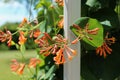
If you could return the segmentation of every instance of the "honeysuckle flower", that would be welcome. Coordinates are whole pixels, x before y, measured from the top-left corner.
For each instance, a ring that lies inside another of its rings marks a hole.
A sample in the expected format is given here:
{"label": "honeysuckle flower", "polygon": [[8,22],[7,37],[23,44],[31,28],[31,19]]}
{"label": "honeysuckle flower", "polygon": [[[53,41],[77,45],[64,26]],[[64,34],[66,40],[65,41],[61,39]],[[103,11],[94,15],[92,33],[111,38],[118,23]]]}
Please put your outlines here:
{"label": "honeysuckle flower", "polygon": [[45,44],[46,45],[47,44],[49,43],[44,44],[46,43],[45,42],[44,40],[40,39],[35,39],[34,42],[40,46],[38,47],[41,47]]}
{"label": "honeysuckle flower", "polygon": [[18,75],[22,75],[25,67],[25,63],[20,63],[15,59],[12,60],[11,69],[12,71],[17,73]]}
{"label": "honeysuckle flower", "polygon": [[106,35],[102,46],[101,46],[96,49],[96,54],[99,54],[100,56],[104,56],[105,59],[107,55],[108,54],[106,53],[111,54],[112,50],[109,46],[110,45],[114,43],[115,43],[115,38],[114,37],[110,38],[108,38],[108,32],[107,35]]}
{"label": "honeysuckle flower", "polygon": [[49,34],[45,33],[42,34],[44,35],[40,38],[38,38],[34,40],[37,45],[38,43],[38,45],[40,48],[40,54],[43,54],[45,56],[49,56],[50,55],[52,51],[53,45],[49,45],[52,43],[49,43],[49,40],[53,40],[52,39]]}
{"label": "honeysuckle flower", "polygon": [[64,47],[68,50],[68,51],[72,53],[73,57],[74,56],[77,54],[76,50],[74,50],[71,48],[67,46]]}
{"label": "honeysuckle flower", "polygon": [[39,29],[35,29],[37,30],[34,30],[33,37],[36,38],[39,36],[40,36],[41,33]]}
{"label": "honeysuckle flower", "polygon": [[114,43],[115,43],[116,40],[115,37],[107,38],[106,36],[105,40],[108,45],[110,45]]}
{"label": "honeysuckle flower", "polygon": [[48,33],[44,33],[44,37],[47,39],[52,40],[52,39]]}
{"label": "honeysuckle flower", "polygon": [[[71,49],[68,45],[68,40],[64,38],[63,37],[62,35],[58,34],[59,35],[55,36],[54,40],[55,40],[56,45],[54,45],[55,50],[54,55],[55,55],[54,60],[56,64],[62,64],[67,61],[65,59],[65,53],[67,56],[66,58],[70,59],[68,60],[72,60],[72,58],[77,54],[75,50]],[[64,55],[63,53],[64,51]]]}
{"label": "honeysuckle flower", "polygon": [[12,62],[13,64],[11,66],[11,70],[15,72],[16,72],[19,67],[19,64],[16,59],[13,59]]}
{"label": "honeysuckle flower", "polygon": [[102,46],[98,47],[96,50],[96,54],[100,54],[99,55],[104,57],[105,59],[106,57],[108,52],[108,54],[111,54],[112,50],[105,42],[104,42]]}
{"label": "honeysuckle flower", "polygon": [[36,39],[33,41],[37,44],[39,45],[37,46],[41,47],[39,48],[46,47],[49,45],[48,41],[43,38],[39,38],[41,39]]}
{"label": "honeysuckle flower", "polygon": [[[77,54],[75,50],[74,50],[69,47],[68,40],[61,35],[59,34],[55,36],[52,38],[51,38],[49,34],[45,33],[44,32],[44,36],[39,39],[36,39],[35,42],[39,45],[40,49],[40,54],[43,54],[45,56],[49,56],[50,54],[54,55],[53,61],[54,59],[55,63],[56,65],[57,63],[57,65],[65,63],[65,62],[67,59],[65,61],[65,57],[63,53],[64,51],[67,56],[68,60],[70,60]],[[48,39],[52,41],[49,43]]]}
{"label": "honeysuckle flower", "polygon": [[19,27],[25,26],[23,25],[26,23],[28,23],[27,18],[24,18],[22,22],[20,23]]}
{"label": "honeysuckle flower", "polygon": [[68,42],[69,41],[60,34],[59,34],[55,36],[54,36],[53,40],[54,40],[56,44],[57,42],[57,45],[67,44]]}
{"label": "honeysuckle flower", "polygon": [[66,45],[64,45],[64,48],[65,50],[69,60],[72,60],[73,56],[74,56],[78,53],[77,52]]}
{"label": "honeysuckle flower", "polygon": [[4,32],[0,30],[0,41],[2,42],[6,41],[7,37],[7,36]]}
{"label": "honeysuckle flower", "polygon": [[[72,58],[76,55],[76,51],[72,49],[65,45],[64,47],[59,49],[56,53],[56,56],[52,59],[56,62],[54,63],[58,65],[60,64],[64,64],[66,62],[65,55],[66,54],[68,59],[71,60],[72,60]],[[63,55],[63,53],[64,53],[64,54]]]}
{"label": "honeysuckle flower", "polygon": [[55,0],[56,4],[57,2],[59,6],[64,6],[64,0]]}
{"label": "honeysuckle flower", "polygon": [[57,52],[58,48],[59,47],[55,44],[52,49],[51,52],[53,54],[55,54]]}
{"label": "honeysuckle flower", "polygon": [[38,29],[33,30],[29,31],[30,37],[30,38],[35,37],[33,38],[38,38],[39,35],[40,37],[41,31]]}
{"label": "honeysuckle flower", "polygon": [[61,48],[56,52],[56,56],[52,59],[56,62],[54,63],[57,64],[57,65],[65,63],[65,58],[63,52],[63,48]]}
{"label": "honeysuckle flower", "polygon": [[49,35],[48,33],[43,33],[43,36],[40,38],[35,39],[34,42],[40,46],[38,47],[48,47],[49,43],[48,39],[49,40],[53,40],[52,39]]}
{"label": "honeysuckle flower", "polygon": [[88,30],[89,26],[89,25],[88,22],[83,30],[79,25],[75,24],[73,24],[73,27],[77,29],[77,31],[79,34],[78,38],[81,40],[81,39],[85,37],[89,39],[90,40],[92,40],[92,38],[88,36],[90,35],[88,34],[95,35],[98,33],[99,28],[89,29]]}
{"label": "honeysuckle flower", "polygon": [[8,47],[9,46],[11,46],[12,42],[12,35],[10,31],[6,31],[7,35],[8,42],[7,40]]}
{"label": "honeysuckle flower", "polygon": [[79,41],[79,37],[76,38],[76,39],[71,42],[71,44],[75,44]]}
{"label": "honeysuckle flower", "polygon": [[89,34],[96,35],[98,32],[99,28],[95,28],[91,30],[87,29],[89,28],[89,24],[87,23],[85,27],[85,31]]}
{"label": "honeysuckle flower", "polygon": [[11,46],[12,39],[12,35],[10,31],[7,30],[6,33],[2,31],[0,31],[0,41],[3,42],[7,41],[8,46]]}
{"label": "honeysuckle flower", "polygon": [[25,67],[25,64],[23,63],[21,63],[17,71],[17,74],[22,75]]}
{"label": "honeysuckle flower", "polygon": [[31,58],[29,63],[28,66],[30,68],[35,68],[37,64],[41,63],[40,62],[40,60],[36,58]]}
{"label": "honeysuckle flower", "polygon": [[58,27],[61,28],[63,28],[64,24],[64,18],[62,18],[58,23]]}
{"label": "honeysuckle flower", "polygon": [[26,37],[25,39],[24,32],[22,31],[18,32],[20,33],[19,40],[18,44],[19,43],[21,45],[25,43],[27,39]]}
{"label": "honeysuckle flower", "polygon": [[40,53],[40,54],[44,54],[44,56],[46,56],[50,55],[52,47],[53,46],[47,46],[49,47],[45,47],[41,48]]}

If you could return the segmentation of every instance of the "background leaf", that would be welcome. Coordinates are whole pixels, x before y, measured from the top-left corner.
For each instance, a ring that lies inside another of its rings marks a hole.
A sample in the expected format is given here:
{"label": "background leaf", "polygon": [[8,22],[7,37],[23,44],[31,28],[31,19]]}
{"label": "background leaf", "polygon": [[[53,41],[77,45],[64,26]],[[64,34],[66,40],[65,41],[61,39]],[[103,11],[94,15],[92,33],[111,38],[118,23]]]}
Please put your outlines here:
{"label": "background leaf", "polygon": [[25,53],[26,49],[24,44],[23,44],[21,45],[20,46],[20,51],[23,53]]}

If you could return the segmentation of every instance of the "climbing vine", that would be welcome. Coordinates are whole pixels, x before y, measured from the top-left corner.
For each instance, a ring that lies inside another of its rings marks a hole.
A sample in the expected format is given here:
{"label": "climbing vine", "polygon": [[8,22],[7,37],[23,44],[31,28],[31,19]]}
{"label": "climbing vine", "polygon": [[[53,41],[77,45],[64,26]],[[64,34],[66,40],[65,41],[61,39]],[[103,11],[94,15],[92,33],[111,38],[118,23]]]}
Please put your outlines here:
{"label": "climbing vine", "polygon": [[[60,74],[56,72],[58,71],[60,67],[77,56],[78,53],[73,49],[69,47],[79,42],[80,40],[82,49],[81,54],[81,78],[85,79],[86,80],[100,80],[98,79],[107,80],[112,80],[119,76],[118,72],[120,71],[119,68],[116,70],[111,68],[116,68],[115,66],[120,66],[118,60],[116,63],[116,59],[118,59],[120,55],[118,53],[120,52],[119,49],[119,36],[119,25],[120,27],[119,22],[118,15],[115,11],[116,6],[119,6],[115,3],[118,1],[109,0],[105,1],[97,0],[85,0],[81,2],[82,4],[81,13],[82,11],[82,17],[78,18],[70,27],[71,31],[74,33],[77,38],[75,39],[71,42],[67,39],[64,36],[64,29],[63,31],[64,23],[64,14],[63,16],[64,1],[62,0],[55,0],[55,2],[54,2],[50,0],[40,0],[35,7],[36,11],[38,9],[37,20],[32,20],[30,21],[26,18],[24,18],[22,22],[18,25],[16,32],[12,33],[10,30],[6,29],[4,31],[0,30],[0,41],[3,42],[7,42],[8,47],[13,46],[14,46],[21,52],[20,57],[21,55],[21,60],[19,60],[13,59],[11,65],[11,71],[20,76],[20,80],[56,80],[61,78],[55,75]],[[27,39],[31,39],[34,44],[34,48],[36,52],[36,57],[31,58],[28,62],[23,54],[25,54],[27,49],[26,48],[25,43],[29,40]],[[18,41],[19,42],[15,42],[13,39],[15,34],[19,34]],[[113,64],[109,61],[115,62],[115,64]],[[111,74],[115,73],[116,75],[114,76]],[[25,72],[25,70],[26,69],[29,71]],[[110,65],[111,67],[110,69],[109,67]],[[108,72],[111,71],[111,73]],[[30,73],[30,75],[27,74]],[[67,57],[64,56],[66,55]]]}

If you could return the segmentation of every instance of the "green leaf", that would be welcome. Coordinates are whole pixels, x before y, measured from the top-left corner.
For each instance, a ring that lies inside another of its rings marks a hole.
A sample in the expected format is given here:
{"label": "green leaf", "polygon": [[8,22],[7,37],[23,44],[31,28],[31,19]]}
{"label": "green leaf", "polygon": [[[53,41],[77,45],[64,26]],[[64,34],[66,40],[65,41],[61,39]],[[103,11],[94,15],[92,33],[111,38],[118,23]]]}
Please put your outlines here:
{"label": "green leaf", "polygon": [[18,44],[15,44],[16,48],[19,49],[20,48]]}
{"label": "green leaf", "polygon": [[107,0],[101,0],[103,1],[97,0],[87,0],[86,5],[90,6],[89,7],[89,10],[92,11],[96,11],[103,8],[110,7],[109,2],[111,1]]}
{"label": "green leaf", "polygon": [[94,7],[95,5],[98,1],[96,0],[87,0],[86,4],[91,7]]}
{"label": "green leaf", "polygon": [[63,14],[63,8],[61,8],[58,6],[54,6],[53,11],[55,11],[55,13],[60,15]]}
{"label": "green leaf", "polygon": [[101,24],[104,25],[111,27],[112,26],[110,22],[111,21],[106,20],[104,21],[102,21]]}
{"label": "green leaf", "polygon": [[[95,29],[95,28],[99,28],[98,33],[96,35],[90,34],[89,33],[86,33],[88,37],[84,37],[82,38],[83,41],[90,45],[94,47],[98,47],[101,46],[103,44],[103,26],[96,19],[88,18],[88,17],[83,17],[79,19],[74,23],[80,26],[82,29],[85,29],[86,24],[89,24],[89,27],[88,28],[89,30]],[[72,31],[76,36],[79,36],[80,35],[79,32],[77,31],[77,29],[71,26],[71,29]],[[92,40],[89,39],[89,38],[92,38]],[[90,37],[88,38],[88,37]]]}
{"label": "green leaf", "polygon": [[25,53],[26,49],[24,44],[23,44],[21,45],[20,46],[20,51],[23,53]]}
{"label": "green leaf", "polygon": [[42,7],[42,5],[40,1],[35,7],[35,9],[37,9],[41,7]]}
{"label": "green leaf", "polygon": [[55,76],[55,74],[52,74],[49,79],[50,80],[54,80]]}
{"label": "green leaf", "polygon": [[43,21],[38,24],[41,32],[45,32],[45,30],[46,20]]}
{"label": "green leaf", "polygon": [[51,26],[47,26],[47,31],[45,32],[50,33],[52,29]]}
{"label": "green leaf", "polygon": [[44,61],[45,57],[46,56],[40,55],[39,54],[39,58],[41,62],[39,65],[41,67],[45,65],[45,59]]}
{"label": "green leaf", "polygon": [[86,5],[90,6],[93,10],[97,10],[101,8],[101,5],[99,1],[97,0],[87,0]]}
{"label": "green leaf", "polygon": [[56,65],[53,65],[46,74],[45,77],[45,79],[47,79],[53,74],[57,67]]}
{"label": "green leaf", "polygon": [[48,1],[44,0],[40,0],[38,4],[36,5],[35,9],[38,9],[42,7],[46,7],[50,6],[51,2],[47,0]]}
{"label": "green leaf", "polygon": [[89,40],[89,39],[85,37],[86,38],[83,38],[84,41],[91,45],[95,47],[98,47],[102,45],[103,43],[103,28],[101,24],[95,19],[89,19],[88,23],[89,25],[89,29],[99,28],[98,33],[95,35],[88,34],[88,36],[92,38],[94,40]]}

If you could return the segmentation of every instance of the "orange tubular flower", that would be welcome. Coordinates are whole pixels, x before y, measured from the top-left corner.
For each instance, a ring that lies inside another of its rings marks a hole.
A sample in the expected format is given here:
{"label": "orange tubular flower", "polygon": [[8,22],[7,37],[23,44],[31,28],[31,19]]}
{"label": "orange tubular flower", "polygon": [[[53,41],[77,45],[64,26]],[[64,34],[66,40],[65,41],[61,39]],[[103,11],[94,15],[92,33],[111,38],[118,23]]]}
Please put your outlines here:
{"label": "orange tubular flower", "polygon": [[65,58],[63,53],[64,51],[67,56],[68,60],[71,60],[73,57],[74,56],[77,54],[76,51],[68,47],[68,43],[67,39],[63,38],[64,37],[60,35],[60,34],[56,36],[55,37],[54,39],[56,44],[54,45],[53,50],[54,51],[52,51],[54,55],[56,55],[54,58],[55,63],[57,64],[61,64],[65,63]]}
{"label": "orange tubular flower", "polygon": [[[98,33],[99,29],[100,28],[95,28],[90,30],[89,28],[88,30],[89,25],[88,22],[83,30],[79,25],[75,24],[73,24],[73,27],[77,29],[77,31],[79,34],[78,38],[81,39],[84,37],[88,38],[88,39],[92,40],[92,38],[88,36],[90,35],[88,34],[95,35]],[[73,43],[74,43],[74,42],[73,41]]]}
{"label": "orange tubular flower", "polygon": [[1,42],[5,42],[7,40],[8,47],[9,46],[11,46],[12,36],[11,32],[7,30],[5,34],[3,31],[0,31],[0,40]]}
{"label": "orange tubular flower", "polygon": [[7,36],[4,32],[0,30],[0,41],[2,42],[6,41],[7,37],[6,39]]}
{"label": "orange tubular flower", "polygon": [[110,45],[116,42],[114,41],[116,40],[115,37],[111,37],[113,38],[107,38],[105,39],[108,45]]}
{"label": "orange tubular flower", "polygon": [[78,37],[70,43],[75,44],[79,41],[79,37]]}
{"label": "orange tubular flower", "polygon": [[61,28],[63,28],[64,24],[64,18],[62,18],[58,23],[58,27]]}
{"label": "orange tubular flower", "polygon": [[22,27],[26,22],[27,24],[27,19],[25,17],[19,26],[20,27]]}
{"label": "orange tubular flower", "polygon": [[[96,51],[97,54],[100,54],[100,56],[104,56],[105,59],[106,57],[108,52],[108,54],[111,54],[112,50],[113,49],[109,48],[109,46],[105,43],[104,42],[102,46],[97,48]],[[106,54],[106,52],[107,52],[107,53]]]}
{"label": "orange tubular flower", "polygon": [[38,63],[39,65],[40,61],[40,60],[35,58],[31,58],[30,61],[29,65],[27,66],[30,68],[34,67],[35,68]]}
{"label": "orange tubular flower", "polygon": [[25,64],[23,63],[21,63],[17,71],[17,74],[22,75],[23,73],[24,67],[25,69]]}
{"label": "orange tubular flower", "polygon": [[35,29],[37,30],[32,30],[29,32],[30,36],[30,38],[35,37],[33,38],[37,38],[41,33],[39,29]]}
{"label": "orange tubular flower", "polygon": [[50,51],[52,48],[52,46],[49,46],[42,49],[41,47],[40,54],[44,54],[44,56],[46,56],[50,55],[51,51]]}
{"label": "orange tubular flower", "polygon": [[50,34],[44,33],[44,36],[40,37],[42,38],[36,39],[34,41],[35,43],[39,45],[39,47],[47,47],[45,48],[49,47],[49,43],[48,40],[52,40],[52,38],[48,35]]}
{"label": "orange tubular flower", "polygon": [[8,47],[9,46],[11,46],[12,40],[12,35],[10,31],[6,31],[7,35],[8,42],[7,40]]}
{"label": "orange tubular flower", "polygon": [[33,34],[33,37],[36,38],[41,34],[41,33],[39,29],[36,29]]}
{"label": "orange tubular flower", "polygon": [[27,38],[24,37],[24,32],[22,31],[20,31],[19,42],[17,42],[21,45],[25,43],[27,39]]}
{"label": "orange tubular flower", "polygon": [[16,72],[19,67],[19,64],[16,59],[14,59],[12,60],[13,64],[11,66],[11,70],[15,72]]}
{"label": "orange tubular flower", "polygon": [[64,6],[64,0],[55,0],[56,4],[57,2],[59,6]]}
{"label": "orange tubular flower", "polygon": [[65,45],[64,44],[65,50],[69,60],[72,60],[73,56],[75,56],[77,54],[75,50],[72,49]]}
{"label": "orange tubular flower", "polygon": [[96,35],[98,32],[99,28],[95,28],[91,30],[88,29],[89,25],[88,22],[85,27],[85,31],[89,34]]}
{"label": "orange tubular flower", "polygon": [[24,67],[25,69],[25,64],[23,63],[18,63],[16,59],[14,59],[12,60],[13,64],[11,65],[11,69],[14,73],[15,72],[20,75],[24,74],[23,73]]}
{"label": "orange tubular flower", "polygon": [[63,54],[63,48],[60,48],[57,52],[55,57],[54,58],[55,64],[57,64],[57,65],[65,63],[65,58]]}
{"label": "orange tubular flower", "polygon": [[104,56],[105,59],[107,55],[108,54],[106,53],[111,54],[112,50],[108,45],[110,45],[114,43],[115,43],[115,38],[114,37],[110,38],[108,38],[108,32],[107,34],[104,40],[105,40],[105,41],[102,46],[98,47],[96,50],[96,54],[100,54],[100,56]]}

